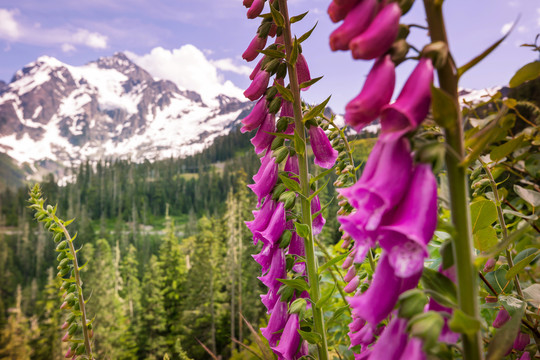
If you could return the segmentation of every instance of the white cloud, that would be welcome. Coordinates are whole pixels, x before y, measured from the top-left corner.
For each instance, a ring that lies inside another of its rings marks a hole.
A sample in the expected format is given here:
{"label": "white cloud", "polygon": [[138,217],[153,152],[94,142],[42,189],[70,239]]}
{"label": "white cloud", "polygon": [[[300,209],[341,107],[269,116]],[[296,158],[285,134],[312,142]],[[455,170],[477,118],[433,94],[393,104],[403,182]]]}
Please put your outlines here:
{"label": "white cloud", "polygon": [[[204,53],[196,47],[190,44],[186,44],[177,49],[170,50],[159,47],[152,49],[150,53],[140,56],[128,51],[125,52],[134,62],[148,71],[155,77],[170,80],[174,82],[181,88],[191,90],[200,94],[204,102],[210,104],[215,104],[215,96],[223,94],[240,99],[246,100],[242,93],[243,91],[237,87],[230,81],[225,79],[219,74],[217,65],[213,62],[207,59]],[[222,66],[229,63],[227,59],[224,61],[216,61]],[[232,66],[237,70],[240,68]]]}
{"label": "white cloud", "polygon": [[20,35],[20,30],[19,25],[13,16],[19,13],[16,9],[11,11],[6,9],[0,9],[0,39],[13,40],[17,39]]}
{"label": "white cloud", "polygon": [[508,23],[504,24],[501,28],[500,32],[503,36],[504,35],[509,32],[512,27],[513,23]]}
{"label": "white cloud", "polygon": [[107,36],[81,28],[75,28],[68,26],[57,28],[44,28],[38,23],[30,23],[24,19],[15,19],[15,15],[19,15],[19,11],[15,9],[11,11],[0,8],[0,39],[4,39],[9,41],[41,46],[45,45],[60,46],[63,52],[75,51],[75,45],[81,45],[96,49],[106,49],[108,40]]}
{"label": "white cloud", "polygon": [[523,26],[519,26],[517,29],[518,32],[520,33],[524,33],[528,32],[528,28],[527,27],[522,25]]}
{"label": "white cloud", "polygon": [[211,62],[214,66],[220,70],[225,71],[236,73],[241,75],[245,75],[249,76],[251,74],[252,70],[249,66],[243,65],[238,65],[234,64],[233,60],[229,58],[225,58],[225,59],[216,60],[212,60]]}

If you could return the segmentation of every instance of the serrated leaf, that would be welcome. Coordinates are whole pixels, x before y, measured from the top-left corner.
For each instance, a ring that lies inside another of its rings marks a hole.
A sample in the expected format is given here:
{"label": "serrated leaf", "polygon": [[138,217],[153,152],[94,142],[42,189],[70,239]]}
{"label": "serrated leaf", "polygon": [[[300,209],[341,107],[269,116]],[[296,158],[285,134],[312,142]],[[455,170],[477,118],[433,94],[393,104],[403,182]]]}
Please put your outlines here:
{"label": "serrated leaf", "polygon": [[322,336],[318,333],[311,331],[313,332],[308,332],[297,329],[298,332],[304,340],[311,344],[319,344],[322,340]]}
{"label": "serrated leaf", "polygon": [[294,98],[292,93],[291,90],[283,86],[276,82],[274,85],[278,91],[286,101],[293,103],[294,102]]}
{"label": "serrated leaf", "polygon": [[510,268],[505,276],[507,280],[511,280],[512,279],[528,265],[533,261],[538,254],[540,254],[540,250],[539,250],[516,263],[514,265],[512,268]]}
{"label": "serrated leaf", "polygon": [[472,232],[475,233],[480,230],[490,225],[497,220],[497,209],[494,203],[488,200],[482,200],[474,202],[470,205],[472,228]]}
{"label": "serrated leaf", "polygon": [[297,129],[295,129],[294,132],[294,138],[293,136],[294,142],[294,146],[296,153],[300,155],[300,156],[304,156],[305,152],[306,145],[305,142],[300,136]]}
{"label": "serrated leaf", "polygon": [[429,294],[432,298],[443,306],[452,307],[457,307],[457,292],[456,285],[448,278],[439,272],[429,268],[424,268],[421,279],[421,283],[427,294]]}
{"label": "serrated leaf", "polygon": [[288,61],[291,66],[293,66],[295,65],[298,58],[299,52],[299,43],[296,37],[295,37],[293,41],[293,44],[290,56]]}
{"label": "serrated leaf", "polygon": [[540,192],[538,192],[534,190],[527,189],[515,184],[513,188],[517,195],[524,200],[530,204],[534,207],[539,207],[540,205]]}
{"label": "serrated leaf", "polygon": [[294,224],[297,234],[301,237],[305,239],[309,237],[310,232],[309,227],[308,225],[295,222]]}
{"label": "serrated leaf", "polygon": [[337,263],[344,259],[348,256],[348,253],[334,257],[321,266],[319,267],[318,272],[320,274],[327,269]]}
{"label": "serrated leaf", "polygon": [[301,192],[301,189],[298,183],[295,181],[289,178],[285,175],[284,174],[280,174],[279,176],[285,186],[290,190],[297,192]]}
{"label": "serrated leaf", "polygon": [[459,68],[457,72],[458,78],[462,76],[465,72],[472,68],[486,57],[502,43],[509,35],[512,31],[517,21],[517,19],[512,25],[509,31],[501,38],[492,45],[485,50],[479,55],[474,58],[464,65]]}
{"label": "serrated leaf", "polygon": [[314,118],[324,111],[331,97],[330,95],[327,99],[320,104],[310,109],[304,116],[302,120],[304,123]]}
{"label": "serrated leaf", "polygon": [[512,316],[510,320],[497,331],[489,344],[487,354],[486,360],[495,360],[502,359],[511,348],[520,329],[521,325],[521,320],[525,311],[525,304],[523,303],[520,309]]}
{"label": "serrated leaf", "polygon": [[490,152],[490,156],[491,160],[496,161],[497,161],[505,157],[511,153],[519,147],[523,141],[523,135],[508,141],[503,144],[496,147]]}
{"label": "serrated leaf", "polygon": [[448,323],[449,326],[452,331],[472,336],[480,329],[481,325],[480,321],[477,319],[464,313],[461,309],[454,309],[452,316]]}
{"label": "serrated leaf", "polygon": [[275,9],[273,5],[270,2],[270,8],[272,16],[273,19],[275,24],[279,27],[283,27],[285,22],[285,20],[283,16],[279,11]]}
{"label": "serrated leaf", "polygon": [[309,286],[307,282],[303,279],[301,278],[298,278],[294,279],[276,279],[280,282],[284,284],[301,292],[309,290]]}
{"label": "serrated leaf", "polygon": [[302,83],[300,85],[300,89],[303,89],[309,87],[317,82],[323,78],[323,76],[321,76]]}
{"label": "serrated leaf", "polygon": [[517,71],[511,79],[509,83],[510,88],[516,87],[527,81],[537,79],[540,75],[540,61],[535,61],[525,65]]}
{"label": "serrated leaf", "polygon": [[301,43],[309,38],[314,30],[318,24],[318,21],[309,31],[305,33],[298,39],[298,43]]}
{"label": "serrated leaf", "polygon": [[309,12],[310,11],[306,11],[306,12],[299,15],[294,16],[290,18],[290,24],[295,23],[302,20]]}
{"label": "serrated leaf", "polygon": [[486,251],[494,246],[498,243],[498,239],[496,231],[493,227],[489,226],[476,231],[473,235],[474,247],[481,251]]}
{"label": "serrated leaf", "polygon": [[432,101],[432,109],[433,117],[436,123],[440,126],[447,129],[451,129],[455,128],[458,112],[456,105],[453,100],[451,96],[443,90],[432,85],[431,87]]}
{"label": "serrated leaf", "polygon": [[272,58],[276,58],[280,59],[281,58],[285,58],[285,54],[281,51],[270,49],[267,49],[259,51],[261,53]]}

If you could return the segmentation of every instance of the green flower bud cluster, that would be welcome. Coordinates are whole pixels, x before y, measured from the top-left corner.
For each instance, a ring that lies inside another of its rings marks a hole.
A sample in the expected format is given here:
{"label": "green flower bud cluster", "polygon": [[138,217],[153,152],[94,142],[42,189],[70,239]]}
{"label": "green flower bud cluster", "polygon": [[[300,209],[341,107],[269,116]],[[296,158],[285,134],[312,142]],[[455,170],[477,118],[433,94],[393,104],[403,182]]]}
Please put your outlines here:
{"label": "green flower bud cluster", "polygon": [[76,235],[71,237],[66,228],[74,220],[66,221],[59,219],[56,215],[57,207],[45,204],[40,187],[37,183],[30,192],[29,207],[35,211],[35,219],[42,224],[52,235],[52,239],[56,245],[57,259],[57,276],[62,279],[61,289],[63,302],[60,308],[69,312],[61,328],[67,331],[61,341],[70,343],[66,358],[77,359],[81,354],[87,359],[93,359],[90,340],[93,336],[92,321],[86,321],[85,305],[79,272],[83,268],[78,266],[76,252],[73,245]]}

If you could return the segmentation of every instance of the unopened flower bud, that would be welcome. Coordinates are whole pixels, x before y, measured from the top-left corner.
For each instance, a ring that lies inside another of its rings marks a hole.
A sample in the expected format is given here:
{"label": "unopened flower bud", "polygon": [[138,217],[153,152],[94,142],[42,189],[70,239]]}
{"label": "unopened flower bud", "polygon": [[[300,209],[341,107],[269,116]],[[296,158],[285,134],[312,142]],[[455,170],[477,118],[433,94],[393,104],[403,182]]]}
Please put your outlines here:
{"label": "unopened flower bud", "polygon": [[66,249],[67,245],[67,241],[65,240],[61,242],[57,245],[56,250],[57,251],[61,251],[65,249]]}
{"label": "unopened flower bud", "polygon": [[360,281],[360,280],[358,276],[356,276],[343,288],[344,292],[349,293],[353,293],[358,288]]}
{"label": "unopened flower bud", "polygon": [[60,305],[60,309],[66,309],[68,306],[67,302],[63,302],[61,306]]}
{"label": "unopened flower bud", "polygon": [[247,18],[249,19],[253,19],[260,15],[264,7],[265,1],[266,0],[254,0],[251,5],[247,13]]}
{"label": "unopened flower bud", "polygon": [[286,248],[290,244],[292,237],[292,233],[290,230],[286,230],[282,235],[281,240],[279,246],[281,249]]}
{"label": "unopened flower bud", "polygon": [[64,330],[68,328],[69,327],[69,323],[67,321],[63,323],[61,327],[62,330]]}
{"label": "unopened flower bud", "polygon": [[288,210],[293,208],[296,200],[296,193],[292,191],[288,191],[286,192],[285,192],[280,196],[279,201],[284,203],[284,207]]}
{"label": "unopened flower bud", "polygon": [[496,260],[495,258],[491,258],[487,260],[484,266],[483,271],[487,273],[493,271],[494,268],[496,264]]}
{"label": "unopened flower bud", "polygon": [[448,47],[446,43],[442,41],[437,41],[432,43],[425,46],[422,51],[421,54],[422,57],[427,57],[431,59],[435,68],[439,69],[443,67],[447,63],[449,54]]}
{"label": "unopened flower bud", "polygon": [[63,236],[63,233],[57,233],[54,238],[54,242],[57,243],[61,241]]}
{"label": "unopened flower bud", "polygon": [[70,350],[69,348],[65,355],[65,358],[70,358],[73,354],[72,349],[71,351],[71,347]]}
{"label": "unopened flower bud", "polygon": [[515,340],[513,345],[513,349],[520,351],[523,351],[525,348],[530,342],[530,336],[526,333],[524,333],[520,331],[517,336]]}
{"label": "unopened flower bud", "polygon": [[399,317],[403,318],[410,319],[414,316],[423,312],[424,308],[428,301],[428,299],[423,292],[417,289],[413,289],[406,292],[400,295],[399,299],[400,303],[399,310]]}
{"label": "unopened flower bud", "polygon": [[409,321],[410,333],[411,335],[422,339],[426,345],[430,347],[436,343],[440,335],[444,322],[443,318],[438,312],[432,311],[427,311],[429,312],[422,313],[415,316]]}
{"label": "unopened flower bud", "polygon": [[268,110],[271,113],[276,113],[280,110],[282,102],[282,98],[280,97],[275,97],[270,103]]}
{"label": "unopened flower bud", "polygon": [[67,342],[70,338],[70,336],[68,332],[67,331],[63,337],[62,337],[61,341],[63,342]]}
{"label": "unopened flower bud", "polygon": [[347,273],[344,277],[343,280],[346,282],[350,282],[356,275],[356,269],[353,265],[352,267],[350,267]]}
{"label": "unopened flower bud", "polygon": [[407,55],[410,48],[410,47],[406,40],[402,39],[395,41],[392,45],[390,49],[390,53],[391,59],[395,64],[399,64],[404,61]]}
{"label": "unopened flower bud", "polygon": [[344,261],[342,265],[343,270],[344,269],[347,269],[352,266],[354,258],[350,256],[348,256]]}
{"label": "unopened flower bud", "polygon": [[503,326],[509,319],[510,321],[510,315],[503,307],[497,314],[495,319],[492,324],[493,327],[495,328],[499,328]]}
{"label": "unopened flower bud", "polygon": [[284,142],[284,138],[278,137],[276,137],[272,142],[271,146],[271,150],[275,150],[283,146]]}
{"label": "unopened flower bud", "polygon": [[242,58],[249,62],[253,61],[259,54],[259,51],[264,49],[267,40],[266,36],[261,38],[257,34],[252,40],[246,49],[242,56]]}
{"label": "unopened flower bud", "polygon": [[57,261],[60,261],[66,258],[67,258],[67,256],[66,252],[62,251],[57,257]]}
{"label": "unopened flower bud", "polygon": [[76,355],[82,355],[85,351],[85,345],[83,344],[79,344],[79,345],[76,350]]}
{"label": "unopened flower bud", "polygon": [[276,158],[275,162],[279,164],[284,161],[289,154],[289,151],[287,147],[286,146],[282,146],[284,147],[279,148],[274,151],[273,152],[272,156]]}
{"label": "unopened flower bud", "polygon": [[396,40],[405,39],[407,38],[410,33],[410,29],[408,25],[404,24],[399,24],[399,28],[397,38],[396,36]]}
{"label": "unopened flower bud", "polygon": [[287,66],[286,64],[282,62],[278,67],[277,71],[276,72],[276,78],[285,78],[285,77],[287,74]]}

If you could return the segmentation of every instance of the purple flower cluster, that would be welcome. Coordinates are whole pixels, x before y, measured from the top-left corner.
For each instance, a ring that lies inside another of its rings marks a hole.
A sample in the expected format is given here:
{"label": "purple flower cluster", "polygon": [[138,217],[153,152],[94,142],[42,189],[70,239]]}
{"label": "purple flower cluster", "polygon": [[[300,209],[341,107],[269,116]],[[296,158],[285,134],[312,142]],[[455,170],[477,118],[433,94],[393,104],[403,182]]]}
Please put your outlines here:
{"label": "purple flower cluster", "polygon": [[[383,249],[369,288],[363,294],[359,291],[349,299],[353,317],[350,329],[351,346],[362,346],[362,352],[356,359],[424,359],[420,339],[409,339],[405,331],[407,320],[394,317],[384,329],[379,324],[390,315],[402,293],[417,286],[423,269],[424,259],[428,256],[427,245],[434,233],[437,222],[437,183],[430,166],[422,163],[415,164],[406,134],[416,129],[425,118],[429,110],[431,97],[430,89],[433,78],[433,66],[430,59],[422,58],[408,79],[396,101],[390,104],[395,84],[395,66],[388,52],[398,33],[401,12],[398,4],[366,0],[356,1],[334,0],[327,11],[334,22],[345,20],[329,37],[332,50],[351,50],[354,59],[376,60],[359,95],[346,106],[345,122],[359,131],[377,118],[381,119],[381,135],[369,157],[361,177],[357,183],[339,191],[354,209],[353,213],[338,218],[346,235],[345,245],[350,244],[349,235],[354,241],[353,250],[343,266],[348,272],[344,279],[349,282],[345,290],[353,293],[358,287],[359,283],[354,264],[362,262],[368,251],[377,244]],[[379,341],[372,345],[379,334]]]}

